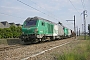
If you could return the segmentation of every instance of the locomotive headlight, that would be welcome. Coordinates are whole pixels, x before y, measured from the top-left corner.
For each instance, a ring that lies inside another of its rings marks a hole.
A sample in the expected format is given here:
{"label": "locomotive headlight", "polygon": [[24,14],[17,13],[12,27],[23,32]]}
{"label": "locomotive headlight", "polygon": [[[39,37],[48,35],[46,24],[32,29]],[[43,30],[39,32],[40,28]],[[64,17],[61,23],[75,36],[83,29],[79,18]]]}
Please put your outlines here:
{"label": "locomotive headlight", "polygon": [[24,34],[24,32],[21,33]]}
{"label": "locomotive headlight", "polygon": [[38,31],[37,27],[34,32],[37,33]]}
{"label": "locomotive headlight", "polygon": [[24,36],[21,37],[24,38]]}

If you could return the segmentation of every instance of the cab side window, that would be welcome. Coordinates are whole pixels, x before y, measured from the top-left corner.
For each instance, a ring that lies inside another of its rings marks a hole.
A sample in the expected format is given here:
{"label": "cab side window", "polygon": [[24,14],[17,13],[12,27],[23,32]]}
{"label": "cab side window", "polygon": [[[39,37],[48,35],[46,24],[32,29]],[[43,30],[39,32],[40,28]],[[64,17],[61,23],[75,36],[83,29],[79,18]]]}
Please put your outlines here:
{"label": "cab side window", "polygon": [[46,23],[42,22],[42,26],[45,26],[45,24]]}

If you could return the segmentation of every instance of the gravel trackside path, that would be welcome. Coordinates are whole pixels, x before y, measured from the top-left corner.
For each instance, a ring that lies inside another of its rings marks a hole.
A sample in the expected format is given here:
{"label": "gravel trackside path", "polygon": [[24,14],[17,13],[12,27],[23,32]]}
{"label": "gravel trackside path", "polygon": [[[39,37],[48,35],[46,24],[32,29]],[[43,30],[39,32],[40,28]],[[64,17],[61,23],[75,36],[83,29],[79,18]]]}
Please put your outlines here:
{"label": "gravel trackside path", "polygon": [[[70,46],[69,47],[63,47],[63,46],[67,46],[68,44],[65,44],[65,43],[69,42],[70,45],[73,41],[76,41],[74,38],[68,38],[69,39],[57,40],[57,41],[51,41],[51,42],[39,43],[39,44],[32,44],[32,45],[28,45],[24,47],[21,47],[16,49],[6,50],[5,51],[0,51],[0,60],[25,60],[25,58],[27,58],[28,57],[28,59],[27,60],[53,60],[54,59],[55,60],[55,57],[54,56],[52,56],[53,54],[51,52],[55,53],[55,51],[58,51],[56,53],[59,51],[60,52],[62,53],[63,50],[64,50],[64,48],[68,48],[69,49]],[[43,51],[46,51],[39,55],[36,55],[37,54]],[[59,45],[63,45],[63,46],[60,47],[60,48],[58,47]],[[30,58],[30,56],[34,56],[34,57],[32,57]],[[63,45],[64,43],[65,45]],[[36,56],[34,56],[35,54]],[[59,50],[62,50],[62,51]],[[60,49],[58,50],[58,49]],[[56,46],[57,46],[57,47]],[[56,47],[56,48],[55,48]]]}

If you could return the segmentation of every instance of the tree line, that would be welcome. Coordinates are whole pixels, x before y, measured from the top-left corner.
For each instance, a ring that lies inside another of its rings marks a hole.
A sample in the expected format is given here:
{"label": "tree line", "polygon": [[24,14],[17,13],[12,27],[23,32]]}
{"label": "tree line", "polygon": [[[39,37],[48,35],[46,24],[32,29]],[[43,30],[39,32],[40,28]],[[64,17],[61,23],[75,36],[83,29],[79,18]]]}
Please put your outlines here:
{"label": "tree line", "polygon": [[22,34],[21,27],[17,27],[12,25],[12,26],[9,27],[11,28],[0,28],[0,39],[5,38],[20,38],[18,37]]}

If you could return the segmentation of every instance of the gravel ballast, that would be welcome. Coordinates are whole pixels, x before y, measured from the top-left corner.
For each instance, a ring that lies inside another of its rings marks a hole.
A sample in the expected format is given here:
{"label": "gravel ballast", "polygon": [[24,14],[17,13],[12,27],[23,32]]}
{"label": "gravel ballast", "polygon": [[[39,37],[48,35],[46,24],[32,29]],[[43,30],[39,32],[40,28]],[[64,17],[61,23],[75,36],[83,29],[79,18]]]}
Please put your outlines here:
{"label": "gravel ballast", "polygon": [[60,40],[48,42],[36,44],[28,45],[27,46],[15,49],[8,50],[4,51],[0,51],[0,60],[20,60],[25,58],[28,57],[32,56],[32,55],[40,53],[42,51],[47,50],[56,46],[61,45],[65,43],[70,42],[70,43],[60,47],[58,47],[49,51],[47,51],[44,53],[39,55],[32,58],[28,58],[28,60],[55,60],[56,58],[54,54],[59,53],[63,53],[64,50],[69,50],[74,46],[76,45],[70,45],[68,44],[73,44],[71,43],[75,44],[72,42],[77,41],[73,38],[70,38],[66,39]]}

